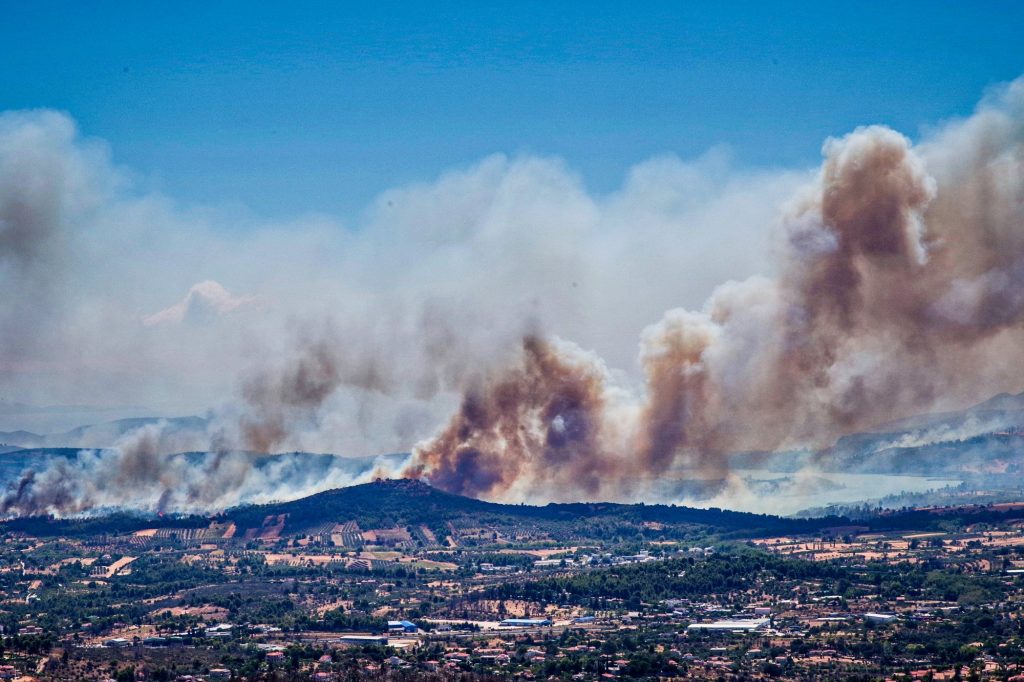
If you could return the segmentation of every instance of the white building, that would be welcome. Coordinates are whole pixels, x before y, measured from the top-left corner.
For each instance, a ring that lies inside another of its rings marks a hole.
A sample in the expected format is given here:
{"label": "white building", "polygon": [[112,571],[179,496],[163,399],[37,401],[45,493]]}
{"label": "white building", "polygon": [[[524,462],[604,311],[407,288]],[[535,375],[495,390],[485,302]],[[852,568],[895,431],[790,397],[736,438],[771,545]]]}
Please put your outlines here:
{"label": "white building", "polygon": [[770,624],[770,618],[756,618],[752,619],[720,620],[708,623],[698,623],[692,624],[687,627],[687,631],[720,631],[743,632],[749,632],[767,629]]}
{"label": "white building", "polygon": [[897,616],[892,614],[872,613],[864,613],[863,617],[865,621],[874,623],[885,624],[891,623],[897,621]]}

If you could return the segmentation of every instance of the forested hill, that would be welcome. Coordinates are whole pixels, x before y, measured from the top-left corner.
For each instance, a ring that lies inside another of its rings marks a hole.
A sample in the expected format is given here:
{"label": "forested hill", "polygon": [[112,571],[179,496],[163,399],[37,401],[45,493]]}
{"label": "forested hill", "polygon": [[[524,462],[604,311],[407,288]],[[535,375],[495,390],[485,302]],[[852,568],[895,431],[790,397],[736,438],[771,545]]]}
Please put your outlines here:
{"label": "forested hill", "polygon": [[171,515],[160,516],[113,510],[107,515],[75,519],[25,518],[6,521],[9,528],[23,530],[37,536],[65,534],[82,536],[123,533],[153,527],[204,527],[212,521],[235,523],[240,531],[262,527],[271,519],[286,518],[282,535],[300,535],[330,523],[356,522],[363,528],[423,525],[439,529],[451,521],[460,525],[500,528],[532,528],[556,538],[588,538],[605,532],[632,533],[664,526],[668,533],[728,534],[736,536],[808,531],[846,523],[845,519],[830,517],[826,519],[793,519],[716,509],[703,509],[666,505],[599,503],[550,504],[539,506],[494,503],[444,492],[418,480],[385,480],[327,491],[297,500],[241,507],[230,509],[214,517]]}
{"label": "forested hill", "polygon": [[761,529],[784,532],[844,523],[844,519],[837,518],[806,520],[717,509],[701,509],[663,504],[569,503],[552,503],[541,506],[493,503],[444,492],[417,479],[376,480],[375,482],[327,491],[308,497],[288,502],[253,506],[229,511],[227,515],[242,527],[271,515],[288,514],[290,524],[320,523],[327,519],[356,520],[363,524],[379,525],[431,523],[470,516],[501,518],[505,523],[515,520],[571,523],[600,518],[614,518],[624,522],[700,525],[726,531],[753,531]]}
{"label": "forested hill", "polygon": [[[4,522],[10,530],[23,530],[37,536],[67,535],[80,537],[125,533],[146,528],[202,528],[212,523],[235,523],[239,537],[244,537],[246,532],[280,524],[277,532],[283,537],[320,533],[333,524],[356,522],[362,529],[422,526],[437,530],[438,535],[447,535],[446,527],[452,523],[463,528],[484,528],[510,535],[525,534],[562,540],[598,539],[606,536],[681,539],[688,537],[746,538],[777,534],[827,533],[852,523],[846,518],[833,516],[809,519],[784,518],[772,515],[656,504],[579,503],[536,505],[493,503],[447,493],[418,480],[380,480],[370,483],[332,490],[296,500],[235,508],[213,516],[150,515],[118,510],[103,516],[64,520],[41,517],[15,519]],[[1024,518],[1024,507],[1010,506],[1005,508],[976,506],[941,510],[913,510],[881,514],[857,520],[856,524],[872,530],[909,529],[933,529],[948,523],[972,523],[995,518]]]}

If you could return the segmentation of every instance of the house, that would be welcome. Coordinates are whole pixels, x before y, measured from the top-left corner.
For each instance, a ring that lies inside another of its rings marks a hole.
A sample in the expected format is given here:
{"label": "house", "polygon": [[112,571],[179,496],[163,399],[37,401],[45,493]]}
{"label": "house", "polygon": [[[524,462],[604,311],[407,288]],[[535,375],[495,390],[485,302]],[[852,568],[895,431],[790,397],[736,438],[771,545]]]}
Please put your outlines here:
{"label": "house", "polygon": [[418,632],[418,626],[410,621],[406,620],[399,620],[395,621],[388,621],[388,628],[389,632],[399,632],[412,634]]}
{"label": "house", "polygon": [[572,560],[558,559],[542,559],[534,562],[533,565],[536,568],[557,568],[568,565],[572,565]]}
{"label": "house", "polygon": [[342,644],[363,645],[387,645],[388,641],[387,636],[366,634],[348,634],[340,636],[337,641]]}
{"label": "house", "polygon": [[871,613],[864,613],[863,617],[865,621],[878,624],[888,624],[897,621],[897,616],[893,614]]}
{"label": "house", "polygon": [[757,618],[753,619],[721,620],[708,623],[698,623],[692,624],[687,627],[687,631],[719,631],[742,632],[751,632],[766,629],[770,624],[770,619],[766,618]]}
{"label": "house", "polygon": [[216,639],[224,639],[231,638],[233,626],[228,623],[222,623],[205,628],[205,636]]}
{"label": "house", "polygon": [[551,620],[547,618],[537,619],[539,618],[508,618],[503,620],[498,624],[502,627],[531,627],[550,626],[553,624]]}

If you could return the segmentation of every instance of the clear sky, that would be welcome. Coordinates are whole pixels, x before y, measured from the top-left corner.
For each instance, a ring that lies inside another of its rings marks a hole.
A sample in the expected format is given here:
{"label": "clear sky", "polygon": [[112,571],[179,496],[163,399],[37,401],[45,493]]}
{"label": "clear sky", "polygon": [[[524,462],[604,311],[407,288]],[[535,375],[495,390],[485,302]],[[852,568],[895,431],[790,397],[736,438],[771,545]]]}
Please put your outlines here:
{"label": "clear sky", "polygon": [[239,204],[273,217],[309,210],[354,215],[381,189],[435,176],[440,170],[472,162],[492,152],[554,154],[565,158],[595,192],[616,188],[629,165],[664,151],[691,158],[716,145],[728,145],[740,165],[794,167],[816,164],[823,139],[866,123],[883,122],[915,137],[921,124],[968,114],[986,86],[1024,73],[1024,2],[746,3],[518,3],[514,9],[416,3],[92,2],[4,2],[0,29],[0,109],[53,108],[68,111],[85,133],[108,141],[115,160],[139,175],[143,184],[187,202]]}

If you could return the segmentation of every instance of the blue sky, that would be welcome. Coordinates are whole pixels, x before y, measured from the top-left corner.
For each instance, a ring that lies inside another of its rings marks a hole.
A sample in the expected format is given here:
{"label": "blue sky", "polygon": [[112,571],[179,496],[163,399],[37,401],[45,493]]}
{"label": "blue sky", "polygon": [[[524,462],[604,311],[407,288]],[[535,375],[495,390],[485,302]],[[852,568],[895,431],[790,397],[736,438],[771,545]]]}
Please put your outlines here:
{"label": "blue sky", "polygon": [[256,3],[246,2],[98,3],[5,2],[0,30],[0,109],[54,108],[70,112],[86,134],[109,142],[115,161],[137,173],[142,184],[187,202],[245,205],[268,217],[320,210],[351,216],[384,188],[430,177],[493,152],[554,154],[563,157],[597,193],[617,187],[630,164],[666,151],[690,158],[715,145],[729,145],[740,166],[813,166],[824,138],[866,123],[885,123],[915,137],[924,125],[967,114],[987,86],[1024,73],[1024,3],[788,3],[522,3],[511,9],[415,3]]}

